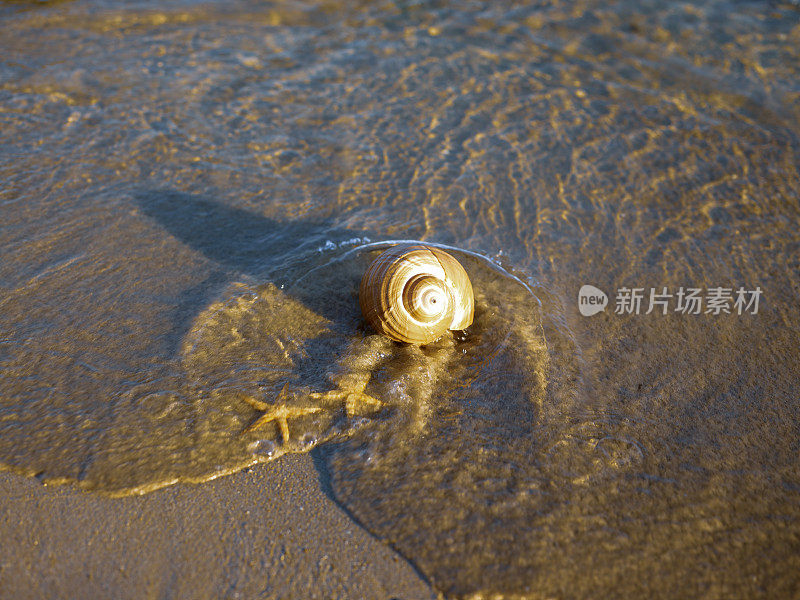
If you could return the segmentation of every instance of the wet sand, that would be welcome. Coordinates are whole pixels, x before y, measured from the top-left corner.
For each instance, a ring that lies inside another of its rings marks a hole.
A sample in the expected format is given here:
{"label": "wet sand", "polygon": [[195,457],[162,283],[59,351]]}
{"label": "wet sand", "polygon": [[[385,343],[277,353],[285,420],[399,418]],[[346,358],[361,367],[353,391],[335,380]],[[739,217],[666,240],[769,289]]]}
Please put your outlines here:
{"label": "wet sand", "polygon": [[64,486],[43,486],[34,479],[0,472],[0,598],[314,598],[415,599],[434,598],[432,591],[408,562],[356,524],[326,493],[311,455],[287,455],[276,461],[200,485],[175,485],[146,495],[111,499]]}

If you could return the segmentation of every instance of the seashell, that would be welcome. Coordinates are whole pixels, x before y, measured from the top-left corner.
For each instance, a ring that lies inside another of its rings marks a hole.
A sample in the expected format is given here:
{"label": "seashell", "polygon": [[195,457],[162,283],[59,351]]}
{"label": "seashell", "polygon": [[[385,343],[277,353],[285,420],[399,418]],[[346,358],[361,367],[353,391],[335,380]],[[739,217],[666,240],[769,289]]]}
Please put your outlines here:
{"label": "seashell", "polygon": [[364,317],[375,330],[397,341],[419,344],[425,344],[438,340],[447,330],[463,330],[473,323],[474,301],[472,286],[466,271],[453,256],[438,248],[416,244],[400,244],[385,251],[372,262],[362,277],[359,293],[360,306]]}

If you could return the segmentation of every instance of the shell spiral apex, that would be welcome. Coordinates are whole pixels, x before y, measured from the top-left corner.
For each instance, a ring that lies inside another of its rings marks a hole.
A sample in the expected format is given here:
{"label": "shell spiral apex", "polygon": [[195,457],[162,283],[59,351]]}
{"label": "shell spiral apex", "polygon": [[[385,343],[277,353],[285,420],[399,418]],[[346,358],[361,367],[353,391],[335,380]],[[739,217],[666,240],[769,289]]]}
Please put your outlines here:
{"label": "shell spiral apex", "polygon": [[364,274],[360,284],[359,297],[362,313],[373,329],[397,341],[419,344],[426,344],[438,340],[447,330],[463,330],[472,324],[474,309],[473,291],[468,275],[460,263],[451,255],[439,248],[417,244],[400,244],[385,251],[372,262]]}

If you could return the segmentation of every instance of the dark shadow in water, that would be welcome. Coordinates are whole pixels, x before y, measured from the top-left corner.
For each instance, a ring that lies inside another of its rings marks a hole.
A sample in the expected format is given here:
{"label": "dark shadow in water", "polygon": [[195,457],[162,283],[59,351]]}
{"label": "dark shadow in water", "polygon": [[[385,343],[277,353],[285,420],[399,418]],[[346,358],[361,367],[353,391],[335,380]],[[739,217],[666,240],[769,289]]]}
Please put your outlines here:
{"label": "dark shadow in water", "polygon": [[415,562],[402,553],[392,545],[390,541],[378,537],[357,518],[344,503],[339,500],[335,494],[332,485],[330,472],[328,466],[328,458],[339,444],[333,442],[323,444],[312,449],[310,453],[314,466],[318,473],[320,486],[324,494],[329,498],[355,523],[363,530],[371,536],[381,542],[389,545],[396,554],[404,559],[412,568],[419,578],[423,581],[430,587],[433,587],[427,576],[423,573]]}
{"label": "dark shadow in water", "polygon": [[307,242],[337,235],[343,232],[332,231],[330,223],[322,222],[294,221],[281,223],[263,216],[198,196],[172,190],[139,191],[134,197],[142,212],[156,221],[172,235],[211,259],[236,270],[256,275],[265,271],[269,262],[274,262],[280,257],[294,252],[303,245],[314,245]]}
{"label": "dark shadow in water", "polygon": [[[173,236],[228,269],[249,275],[278,286],[291,284],[303,265],[298,261],[313,254],[328,240],[336,242],[364,236],[369,234],[334,227],[327,221],[293,221],[281,222],[244,210],[226,205],[195,195],[168,189],[139,190],[132,196],[142,212],[155,221]],[[212,294],[235,276],[217,272],[187,292],[176,311],[176,330],[181,337],[187,332],[194,317],[209,301]],[[335,322],[339,317],[331,308],[324,295],[294,290],[293,297],[318,314]],[[279,265],[286,275],[274,273]]]}
{"label": "dark shadow in water", "polygon": [[204,280],[182,292],[179,302],[171,311],[170,319],[173,324],[173,328],[169,335],[164,338],[163,342],[164,346],[163,351],[166,356],[173,356],[179,352],[183,338],[191,328],[199,312],[203,307],[208,306],[219,292],[230,280],[229,274],[223,269],[214,269]]}

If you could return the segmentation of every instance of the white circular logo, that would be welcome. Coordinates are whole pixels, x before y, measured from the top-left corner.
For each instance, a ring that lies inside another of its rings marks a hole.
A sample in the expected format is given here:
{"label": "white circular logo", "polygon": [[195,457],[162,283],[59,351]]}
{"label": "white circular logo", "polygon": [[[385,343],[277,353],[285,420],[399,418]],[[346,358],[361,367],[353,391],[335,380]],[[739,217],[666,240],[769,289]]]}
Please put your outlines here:
{"label": "white circular logo", "polygon": [[592,285],[583,285],[580,289],[578,295],[578,304],[579,312],[584,316],[592,316],[604,310],[608,303],[608,297],[603,291]]}

